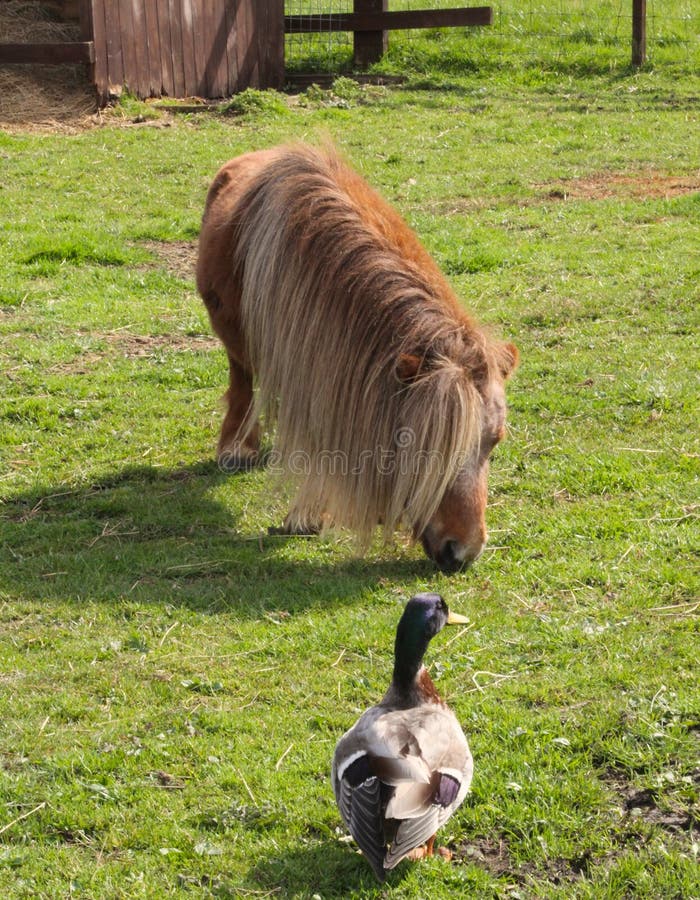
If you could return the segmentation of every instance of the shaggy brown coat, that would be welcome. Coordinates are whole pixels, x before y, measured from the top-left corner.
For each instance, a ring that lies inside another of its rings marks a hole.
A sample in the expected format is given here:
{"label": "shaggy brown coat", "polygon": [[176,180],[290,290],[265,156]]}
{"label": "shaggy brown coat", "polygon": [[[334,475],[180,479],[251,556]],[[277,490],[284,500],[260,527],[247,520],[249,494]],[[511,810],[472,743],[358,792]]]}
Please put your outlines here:
{"label": "shaggy brown coat", "polygon": [[[300,482],[288,524],[302,527],[326,517],[365,536],[380,522],[391,532],[403,521],[421,535],[461,470],[477,466],[492,382],[500,385],[516,363],[516,349],[492,340],[460,306],[450,286],[410,228],[332,149],[292,145],[239,157],[222,168],[209,191],[200,241],[198,284],[214,327],[228,349],[231,366],[229,409],[219,444],[219,455],[240,464],[256,460],[258,449],[258,418],[262,413],[269,428],[276,422],[276,448],[285,466]],[[253,379],[257,382],[257,397],[251,403]]]}

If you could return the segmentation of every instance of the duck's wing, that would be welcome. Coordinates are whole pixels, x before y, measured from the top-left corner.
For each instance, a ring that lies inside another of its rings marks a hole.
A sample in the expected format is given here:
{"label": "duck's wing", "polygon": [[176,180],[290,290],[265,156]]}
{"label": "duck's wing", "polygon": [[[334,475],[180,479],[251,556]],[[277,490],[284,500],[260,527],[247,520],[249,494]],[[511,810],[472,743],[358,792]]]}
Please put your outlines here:
{"label": "duck's wing", "polygon": [[373,707],[341,738],[336,747],[332,767],[332,782],[338,808],[345,823],[356,842],[371,864],[378,878],[383,881],[385,877],[384,863],[387,841],[385,830],[385,811],[398,784],[419,784],[429,787],[430,775],[411,734],[399,720],[386,721],[386,710],[379,707]]}
{"label": "duck's wing", "polygon": [[336,798],[340,807],[339,784],[346,782],[358,785],[365,779],[376,776],[386,785],[393,786],[403,783],[430,783],[431,772],[423,757],[419,743],[402,716],[378,706],[366,711],[352,728],[342,736],[336,747],[333,760],[332,775]]}
{"label": "duck's wing", "polygon": [[426,843],[450,817],[461,803],[468,790],[469,780],[459,780],[452,775],[435,771],[428,787],[420,785],[421,791],[416,791],[416,785],[400,785],[395,792],[386,811],[387,818],[390,810],[396,818],[390,821],[394,826],[393,838],[385,856],[383,865],[385,869],[392,869],[408,854],[414,849]]}
{"label": "duck's wing", "polygon": [[434,836],[441,824],[437,807],[429,804],[421,816],[402,820],[397,822],[397,827],[392,841],[384,856],[383,867],[388,870],[393,868],[414,849],[427,843],[430,838]]}
{"label": "duck's wing", "polygon": [[340,813],[355,841],[369,861],[379,881],[385,880],[384,859],[386,848],[386,839],[384,831],[383,809],[387,804],[386,788],[377,776],[371,774],[366,756],[362,756],[349,765],[339,778],[334,778],[334,787]]}

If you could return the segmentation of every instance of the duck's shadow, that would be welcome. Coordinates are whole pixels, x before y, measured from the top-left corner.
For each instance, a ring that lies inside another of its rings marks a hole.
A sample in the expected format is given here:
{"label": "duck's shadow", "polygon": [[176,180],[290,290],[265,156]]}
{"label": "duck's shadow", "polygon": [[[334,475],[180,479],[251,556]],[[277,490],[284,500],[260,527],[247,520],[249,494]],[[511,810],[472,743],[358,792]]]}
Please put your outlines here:
{"label": "duck's shadow", "polygon": [[399,883],[405,876],[405,868],[403,864],[389,874],[384,885],[378,882],[366,861],[359,852],[353,852],[353,845],[345,846],[333,840],[326,840],[277,856],[272,856],[259,861],[250,872],[250,880],[265,889],[277,891],[286,896],[311,896],[315,894],[324,898],[344,898],[350,895],[360,895],[364,897],[383,897],[386,888]]}

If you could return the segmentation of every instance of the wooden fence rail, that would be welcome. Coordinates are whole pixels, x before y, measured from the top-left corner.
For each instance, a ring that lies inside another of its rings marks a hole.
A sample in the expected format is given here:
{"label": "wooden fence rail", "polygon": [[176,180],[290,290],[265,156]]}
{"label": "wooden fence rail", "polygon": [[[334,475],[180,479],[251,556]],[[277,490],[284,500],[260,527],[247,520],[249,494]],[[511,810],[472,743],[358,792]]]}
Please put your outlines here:
{"label": "wooden fence rail", "polygon": [[90,64],[94,62],[94,44],[91,40],[83,42],[47,43],[0,43],[0,63],[17,65],[32,64],[50,65],[73,64]]}
{"label": "wooden fence rail", "polygon": [[349,32],[466,26],[492,25],[493,16],[491,7],[474,7],[431,10],[419,10],[340,13],[324,15],[304,15],[284,16],[285,33]]}

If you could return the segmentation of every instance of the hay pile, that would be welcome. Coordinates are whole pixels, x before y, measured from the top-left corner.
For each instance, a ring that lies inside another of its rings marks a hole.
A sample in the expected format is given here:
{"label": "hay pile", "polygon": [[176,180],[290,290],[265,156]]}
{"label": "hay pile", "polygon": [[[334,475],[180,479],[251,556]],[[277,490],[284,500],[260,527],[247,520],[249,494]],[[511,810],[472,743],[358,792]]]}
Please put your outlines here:
{"label": "hay pile", "polygon": [[[54,129],[81,127],[89,123],[97,110],[96,96],[83,65],[70,66],[0,65],[0,127],[35,126]],[[79,25],[68,22],[59,21],[54,8],[36,0],[0,0],[0,40],[9,43],[40,43],[80,41]]]}

